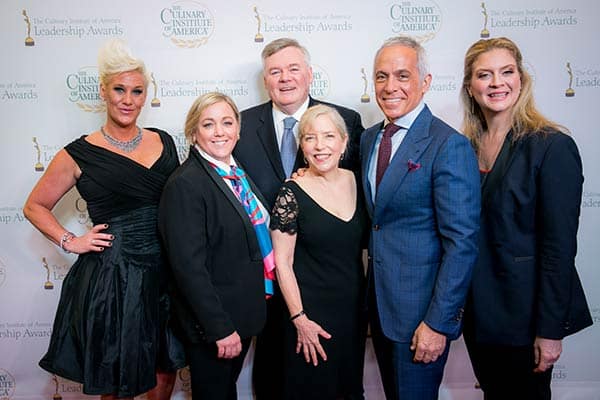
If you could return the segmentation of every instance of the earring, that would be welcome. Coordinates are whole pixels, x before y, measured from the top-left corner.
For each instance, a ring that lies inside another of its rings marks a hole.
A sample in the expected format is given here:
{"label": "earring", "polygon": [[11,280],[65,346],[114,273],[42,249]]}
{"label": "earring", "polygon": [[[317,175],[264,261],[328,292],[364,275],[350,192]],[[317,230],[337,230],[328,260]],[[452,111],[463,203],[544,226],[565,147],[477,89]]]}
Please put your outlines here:
{"label": "earring", "polygon": [[342,161],[344,159],[345,153],[346,152],[342,152],[340,156],[340,161]]}

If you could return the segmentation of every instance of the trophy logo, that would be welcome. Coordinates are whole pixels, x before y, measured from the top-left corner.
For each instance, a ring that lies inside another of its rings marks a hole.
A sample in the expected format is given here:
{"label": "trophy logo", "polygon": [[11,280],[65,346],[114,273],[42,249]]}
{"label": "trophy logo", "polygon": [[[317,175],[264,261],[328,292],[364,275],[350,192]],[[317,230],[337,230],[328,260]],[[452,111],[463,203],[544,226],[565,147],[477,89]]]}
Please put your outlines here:
{"label": "trophy logo", "polygon": [[484,24],[483,28],[480,33],[480,37],[483,38],[488,38],[490,37],[490,33],[488,29],[487,28],[488,20],[488,16],[485,4],[485,2],[481,2],[482,13],[484,16]]}
{"label": "trophy logo", "polygon": [[364,68],[361,68],[361,72],[364,85],[362,97],[361,95],[361,103],[369,103],[370,101],[370,97],[368,93],[367,92],[368,86],[368,82],[365,70]]}
{"label": "trophy logo", "polygon": [[47,277],[46,282],[45,282],[43,287],[47,290],[51,290],[54,289],[54,285],[50,280],[50,268],[45,257],[42,257],[42,262],[43,266],[46,270],[47,274],[46,273]]}
{"label": "trophy logo", "polygon": [[77,211],[77,222],[83,225],[91,225],[91,221],[87,208],[87,204],[83,198],[79,197],[75,202],[75,208]]}
{"label": "trophy logo", "polygon": [[157,86],[156,81],[154,77],[153,73],[150,74],[151,78],[151,82],[153,86],[154,91],[154,95],[151,101],[151,107],[159,107],[161,106],[161,102],[160,101],[157,97]]}
{"label": "trophy logo", "polygon": [[255,14],[255,17],[257,21],[257,33],[256,33],[254,38],[254,42],[258,43],[262,43],[264,41],[264,37],[261,33],[261,18],[259,12],[258,14],[257,6],[253,6],[253,10]]}
{"label": "trophy logo", "polygon": [[574,97],[575,95],[575,91],[572,87],[573,77],[573,73],[571,67],[570,62],[567,62],[566,66],[568,75],[569,75],[569,83],[568,87],[565,92],[565,96],[568,97]]}
{"label": "trophy logo", "polygon": [[40,172],[45,170],[44,166],[41,162],[41,150],[36,137],[32,138],[34,145],[34,149],[35,147],[37,158],[37,162],[35,163],[34,170]]}
{"label": "trophy logo", "polygon": [[30,36],[31,32],[31,23],[29,18],[25,9],[22,10],[22,15],[24,16],[24,20],[27,25],[27,36],[25,39],[25,46],[33,46],[36,44],[35,43],[34,39]]}
{"label": "trophy logo", "polygon": [[0,258],[0,287],[2,286],[6,279],[6,268],[2,260]]}
{"label": "trophy logo", "polygon": [[54,381],[55,385],[55,392],[53,395],[53,400],[62,400],[62,396],[59,393],[59,384],[58,377],[54,374],[53,373],[52,380]]}

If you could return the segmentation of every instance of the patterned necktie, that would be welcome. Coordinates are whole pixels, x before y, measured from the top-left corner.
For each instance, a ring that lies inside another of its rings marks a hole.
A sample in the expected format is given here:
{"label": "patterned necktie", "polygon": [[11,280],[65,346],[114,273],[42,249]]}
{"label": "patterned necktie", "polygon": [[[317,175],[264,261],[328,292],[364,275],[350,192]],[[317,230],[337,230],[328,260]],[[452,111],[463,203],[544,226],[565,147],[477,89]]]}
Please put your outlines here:
{"label": "patterned necktie", "polygon": [[296,159],[296,155],[298,150],[293,130],[293,128],[296,123],[296,119],[292,117],[287,117],[283,120],[284,124],[284,130],[281,145],[280,153],[283,166],[286,178],[291,176]]}
{"label": "patterned necktie", "polygon": [[401,127],[393,123],[389,123],[385,128],[383,134],[379,147],[378,154],[376,170],[376,188],[378,188],[387,167],[390,161],[392,145],[391,140],[392,137]]}

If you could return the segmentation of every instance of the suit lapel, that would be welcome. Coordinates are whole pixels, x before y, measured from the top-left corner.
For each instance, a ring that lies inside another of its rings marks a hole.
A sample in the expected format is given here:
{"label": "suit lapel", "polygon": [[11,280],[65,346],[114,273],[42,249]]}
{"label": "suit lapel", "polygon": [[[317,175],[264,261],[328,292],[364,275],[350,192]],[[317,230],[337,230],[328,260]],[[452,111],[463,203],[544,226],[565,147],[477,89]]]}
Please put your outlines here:
{"label": "suit lapel", "polygon": [[264,148],[265,153],[278,177],[282,182],[285,178],[285,175],[281,159],[280,152],[277,142],[272,111],[272,102],[267,102],[263,108],[261,117],[260,118],[260,124],[257,128],[257,135]]}
{"label": "suit lapel", "polygon": [[483,179],[482,184],[482,204],[486,204],[493,192],[499,187],[501,182],[506,174],[514,158],[517,143],[513,143],[512,138],[512,131],[509,131],[502,145],[502,147],[499,153],[492,169]]}
{"label": "suit lapel", "polygon": [[373,217],[373,210],[374,206],[371,193],[373,192],[368,177],[368,170],[371,159],[374,155],[374,148],[378,132],[382,129],[383,123],[373,126],[365,131],[362,136],[361,162],[362,180],[368,213],[371,218]]}
{"label": "suit lapel", "polygon": [[430,133],[430,127],[433,116],[426,105],[404,137],[398,149],[391,160],[380,183],[375,200],[375,211],[379,210],[383,210],[394,194],[402,184],[409,171],[408,164],[409,160],[417,164],[422,155],[432,139]]}
{"label": "suit lapel", "polygon": [[[227,200],[234,208],[242,220],[244,224],[246,232],[248,238],[255,238],[254,228],[245,210],[236,196],[228,185],[223,179],[198,152],[193,146],[190,150],[190,155],[192,155],[201,167],[208,175],[214,183],[217,188],[223,193]],[[256,240],[254,240],[256,246]]]}

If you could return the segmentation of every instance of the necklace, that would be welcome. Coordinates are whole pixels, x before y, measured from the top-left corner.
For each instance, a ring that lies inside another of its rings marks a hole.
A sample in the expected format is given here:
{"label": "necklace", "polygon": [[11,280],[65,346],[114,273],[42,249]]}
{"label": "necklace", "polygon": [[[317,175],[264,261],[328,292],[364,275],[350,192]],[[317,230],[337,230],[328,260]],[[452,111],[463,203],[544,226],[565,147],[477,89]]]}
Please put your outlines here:
{"label": "necklace", "polygon": [[142,129],[138,126],[138,131],[136,135],[131,140],[127,141],[121,141],[116,139],[110,135],[106,133],[103,127],[101,127],[100,130],[103,136],[106,140],[109,143],[113,146],[127,153],[131,152],[137,148],[141,141],[142,137]]}

